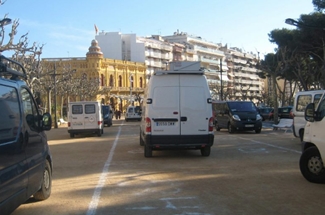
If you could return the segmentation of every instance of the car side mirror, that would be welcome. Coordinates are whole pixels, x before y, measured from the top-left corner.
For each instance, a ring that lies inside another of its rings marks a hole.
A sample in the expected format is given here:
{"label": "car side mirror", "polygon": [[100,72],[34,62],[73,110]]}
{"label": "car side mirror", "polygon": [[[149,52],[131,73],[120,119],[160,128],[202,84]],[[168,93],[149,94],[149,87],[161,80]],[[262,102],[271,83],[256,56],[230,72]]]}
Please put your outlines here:
{"label": "car side mirror", "polygon": [[50,130],[52,126],[52,119],[50,114],[48,113],[44,113],[42,118],[43,130]]}
{"label": "car side mirror", "polygon": [[311,103],[307,105],[305,109],[305,113],[304,116],[306,121],[313,122],[315,121],[315,104],[313,103]]}

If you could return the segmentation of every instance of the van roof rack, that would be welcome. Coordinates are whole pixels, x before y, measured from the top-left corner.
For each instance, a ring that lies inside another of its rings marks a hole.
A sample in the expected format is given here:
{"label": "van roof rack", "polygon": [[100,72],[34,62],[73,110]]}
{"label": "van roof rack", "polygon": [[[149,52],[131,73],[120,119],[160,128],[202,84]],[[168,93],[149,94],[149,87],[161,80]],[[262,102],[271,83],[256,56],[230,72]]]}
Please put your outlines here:
{"label": "van roof rack", "polygon": [[201,62],[199,61],[193,61],[195,62],[187,61],[176,61],[174,62],[170,62],[169,69],[169,70],[154,71],[154,75],[173,74],[194,74],[203,75],[205,71],[205,68],[201,67]]}
{"label": "van roof rack", "polygon": [[[23,66],[18,62],[5,57],[6,56],[0,55],[0,75],[3,76],[9,76],[11,75],[10,79],[13,80],[18,80],[19,77],[21,77],[25,79],[26,81],[27,77],[26,72]],[[8,63],[3,62],[6,61],[7,61],[12,63],[16,65],[22,69],[22,72],[15,70],[9,67],[8,68]]]}

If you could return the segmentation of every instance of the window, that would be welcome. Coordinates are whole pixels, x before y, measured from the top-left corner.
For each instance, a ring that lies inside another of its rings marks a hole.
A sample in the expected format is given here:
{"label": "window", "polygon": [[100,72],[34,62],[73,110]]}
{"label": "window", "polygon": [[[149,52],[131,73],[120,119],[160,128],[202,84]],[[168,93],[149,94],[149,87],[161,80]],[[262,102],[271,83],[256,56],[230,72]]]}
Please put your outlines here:
{"label": "window", "polygon": [[38,126],[38,114],[37,107],[33,101],[33,97],[29,92],[27,89],[22,89],[21,92],[23,104],[23,108],[24,112],[23,111],[24,116],[26,119],[27,123],[29,126],[31,130],[36,131]]}
{"label": "window", "polygon": [[1,120],[0,127],[0,144],[3,143],[14,140],[16,138],[21,116],[20,111],[18,99],[18,94],[16,90],[14,88],[5,86],[1,86],[0,89],[0,122]]}
{"label": "window", "polygon": [[72,114],[83,114],[83,109],[82,105],[72,105]]}
{"label": "window", "polygon": [[118,81],[118,86],[121,87],[122,87],[122,78],[123,77],[119,76]]}
{"label": "window", "polygon": [[306,106],[307,106],[307,104],[311,103],[312,99],[312,96],[310,95],[302,95],[298,96],[297,100],[296,111],[300,111],[302,112],[304,111]]}
{"label": "window", "polygon": [[85,113],[88,114],[92,114],[96,112],[96,109],[94,104],[86,104],[85,107]]}

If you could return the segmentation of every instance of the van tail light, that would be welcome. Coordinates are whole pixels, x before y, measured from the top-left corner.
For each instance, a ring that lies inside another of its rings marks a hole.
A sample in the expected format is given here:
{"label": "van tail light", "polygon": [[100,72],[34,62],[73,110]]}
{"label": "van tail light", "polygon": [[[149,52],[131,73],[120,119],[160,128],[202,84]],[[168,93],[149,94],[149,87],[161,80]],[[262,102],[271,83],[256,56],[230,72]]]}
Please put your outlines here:
{"label": "van tail light", "polygon": [[68,121],[68,127],[72,126],[71,125],[70,121],[69,123]]}
{"label": "van tail light", "polygon": [[102,123],[102,121],[98,121],[98,125],[101,125]]}
{"label": "van tail light", "polygon": [[214,120],[212,116],[209,120],[209,131],[212,132],[213,130],[213,122]]}
{"label": "van tail light", "polygon": [[146,130],[146,132],[151,132],[151,122],[150,118],[147,117],[145,120]]}

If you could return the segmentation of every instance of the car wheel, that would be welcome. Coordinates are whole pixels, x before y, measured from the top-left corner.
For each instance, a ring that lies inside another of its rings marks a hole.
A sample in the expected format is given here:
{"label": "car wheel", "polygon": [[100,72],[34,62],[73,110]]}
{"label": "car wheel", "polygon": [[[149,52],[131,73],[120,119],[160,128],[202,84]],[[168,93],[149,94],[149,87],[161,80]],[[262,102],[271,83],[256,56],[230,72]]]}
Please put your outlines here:
{"label": "car wheel", "polygon": [[49,163],[47,159],[45,165],[45,166],[42,179],[41,186],[40,190],[39,190],[33,195],[35,199],[39,201],[41,200],[45,200],[45,199],[49,198],[49,197],[51,193],[52,179],[51,168]]}
{"label": "car wheel", "polygon": [[204,147],[200,149],[201,151],[201,155],[205,157],[208,157],[209,156],[211,151],[211,147],[209,146],[205,146],[207,147]]}
{"label": "car wheel", "polygon": [[261,133],[261,128],[257,129],[256,128],[255,133]]}
{"label": "car wheel", "polygon": [[324,168],[322,159],[318,150],[316,147],[310,147],[303,152],[300,158],[299,167],[300,165],[300,170],[305,179],[306,179],[311,182],[316,183],[324,183],[325,181],[325,168]]}
{"label": "car wheel", "polygon": [[228,123],[228,132],[230,133],[234,133],[234,127],[230,124],[232,123]]}
{"label": "car wheel", "polygon": [[70,133],[70,138],[74,138],[74,134],[72,133]]}
{"label": "car wheel", "polygon": [[152,157],[152,148],[150,146],[146,145],[145,144],[144,151],[144,156],[147,157]]}

